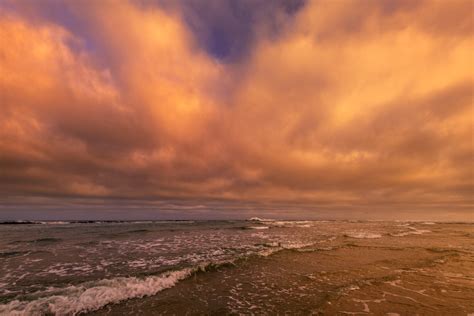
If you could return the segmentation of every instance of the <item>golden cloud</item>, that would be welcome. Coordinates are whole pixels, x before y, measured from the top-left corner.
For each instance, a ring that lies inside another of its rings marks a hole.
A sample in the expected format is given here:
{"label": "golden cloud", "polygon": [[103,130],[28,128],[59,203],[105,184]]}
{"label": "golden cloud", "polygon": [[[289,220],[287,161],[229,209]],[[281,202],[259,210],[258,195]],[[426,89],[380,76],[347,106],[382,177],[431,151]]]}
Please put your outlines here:
{"label": "golden cloud", "polygon": [[440,1],[400,2],[394,7],[389,2],[327,1],[309,1],[277,35],[269,35],[263,27],[250,54],[236,64],[222,63],[212,57],[200,46],[178,12],[126,2],[69,3],[70,8],[86,20],[101,51],[100,56],[86,45],[79,35],[47,20],[26,18],[21,11],[0,14],[0,85],[1,101],[0,116],[1,188],[5,199],[15,196],[56,196],[152,199],[168,198],[201,200],[258,201],[327,207],[333,205],[349,209],[361,207],[424,210],[439,208],[466,210],[472,207],[473,185],[473,125],[472,18],[470,1]]}

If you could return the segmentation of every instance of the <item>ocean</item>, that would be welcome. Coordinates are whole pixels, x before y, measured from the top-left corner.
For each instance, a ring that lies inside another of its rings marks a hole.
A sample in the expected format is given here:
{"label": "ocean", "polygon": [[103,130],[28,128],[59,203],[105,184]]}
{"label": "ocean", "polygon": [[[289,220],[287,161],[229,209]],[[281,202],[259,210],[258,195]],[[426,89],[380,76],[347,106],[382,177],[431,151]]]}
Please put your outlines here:
{"label": "ocean", "polygon": [[70,315],[79,314],[102,315],[314,315],[474,315],[474,223],[353,221],[285,221],[254,218],[243,221],[79,221],[3,222],[0,226],[0,315]]}

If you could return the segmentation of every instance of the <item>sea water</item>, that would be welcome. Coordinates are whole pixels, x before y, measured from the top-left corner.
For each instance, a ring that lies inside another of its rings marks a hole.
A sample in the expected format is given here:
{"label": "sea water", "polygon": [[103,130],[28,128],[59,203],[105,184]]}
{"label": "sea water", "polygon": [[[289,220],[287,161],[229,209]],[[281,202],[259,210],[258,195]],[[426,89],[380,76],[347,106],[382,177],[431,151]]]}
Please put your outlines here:
{"label": "sea water", "polygon": [[[255,314],[290,313],[372,313],[376,307],[383,312],[396,313],[398,299],[401,313],[406,312],[406,304],[412,304],[414,310],[437,311],[436,306],[445,306],[441,311],[463,314],[474,312],[474,275],[469,272],[474,266],[474,225],[467,223],[322,221],[283,221],[254,218],[246,221],[142,221],[130,222],[84,221],[6,222],[0,225],[0,315],[36,315],[49,314],[66,315],[90,312],[101,313],[181,314],[188,313]],[[421,277],[430,272],[442,277],[437,294],[433,294]],[[448,293],[457,295],[457,299],[449,298]],[[412,279],[403,281],[408,274]],[[433,310],[426,298],[435,306]]]}

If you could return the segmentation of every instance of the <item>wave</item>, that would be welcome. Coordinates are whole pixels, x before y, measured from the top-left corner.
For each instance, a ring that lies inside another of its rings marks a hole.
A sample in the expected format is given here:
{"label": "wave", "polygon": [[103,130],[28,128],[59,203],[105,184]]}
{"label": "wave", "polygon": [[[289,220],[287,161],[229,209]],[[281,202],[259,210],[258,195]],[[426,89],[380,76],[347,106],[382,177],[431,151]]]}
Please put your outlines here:
{"label": "wave", "polygon": [[0,221],[0,225],[41,225],[60,225],[69,224],[72,222],[66,221],[34,221],[20,220],[17,220],[13,221]]}
{"label": "wave", "polygon": [[66,288],[53,290],[53,295],[41,298],[31,301],[22,301],[16,300],[0,306],[0,314],[9,315],[53,314],[58,315],[75,315],[81,312],[88,312],[97,310],[111,303],[116,303],[133,298],[139,298],[154,295],[163,290],[172,287],[178,282],[190,276],[195,271],[189,268],[170,272],[156,276],[150,276],[142,279],[134,277],[121,277],[89,282],[75,286],[70,286]]}
{"label": "wave", "polygon": [[305,228],[312,227],[312,221],[276,221],[269,223],[269,224],[276,227],[296,227]]}
{"label": "wave", "polygon": [[66,225],[72,223],[68,221],[40,221],[35,223],[38,223],[36,224],[51,225]]}
{"label": "wave", "polygon": [[5,252],[0,252],[0,258],[2,258],[18,256],[24,255],[30,253],[29,251],[9,251]]}
{"label": "wave", "polygon": [[252,217],[248,219],[247,220],[247,221],[251,221],[264,222],[272,222],[276,220],[274,219],[268,219],[256,217]]}
{"label": "wave", "polygon": [[15,221],[2,221],[1,220],[0,225],[27,225],[36,224],[40,224],[40,222],[28,221],[22,220],[19,220]]}
{"label": "wave", "polygon": [[267,226],[250,226],[246,228],[251,229],[262,230],[269,229],[269,227]]}
{"label": "wave", "polygon": [[368,232],[364,231],[356,231],[354,232],[347,232],[344,236],[352,238],[361,239],[370,239],[381,238],[382,236],[381,234]]}
{"label": "wave", "polygon": [[125,221],[100,221],[88,220],[66,221],[47,221],[25,220],[14,220],[12,221],[2,221],[1,220],[0,225],[57,225],[78,224],[83,224],[104,223],[121,223]]}
{"label": "wave", "polygon": [[306,228],[313,227],[314,222],[316,221],[308,221],[282,220],[268,219],[256,217],[252,217],[252,218],[246,220],[249,221],[256,222],[272,226],[272,227],[285,228],[295,228],[293,227]]}
{"label": "wave", "polygon": [[429,230],[425,230],[417,229],[410,227],[406,227],[411,229],[413,230],[403,232],[395,233],[391,233],[390,235],[394,237],[401,237],[411,235],[423,235],[421,234],[432,232]]}
{"label": "wave", "polygon": [[43,237],[45,238],[41,238],[32,240],[15,240],[8,243],[12,245],[21,244],[37,244],[35,243],[43,244],[47,244],[60,242],[63,240],[59,238],[49,237]]}
{"label": "wave", "polygon": [[136,277],[120,277],[87,282],[63,288],[53,288],[31,294],[23,300],[14,300],[0,306],[0,315],[42,315],[46,314],[63,315],[74,315],[97,310],[109,304],[115,304],[129,299],[140,298],[154,295],[163,290],[174,286],[179,282],[197,273],[202,273],[229,266],[235,266],[236,261],[254,256],[259,257],[266,257],[283,250],[294,250],[314,246],[316,243],[302,243],[296,242],[282,243],[278,242],[261,245],[265,248],[252,254],[247,254],[230,259],[213,262],[203,262],[194,267],[190,267],[179,270],[170,271],[157,275],[153,275],[142,278]]}
{"label": "wave", "polygon": [[[196,222],[192,220],[145,220],[141,221],[113,220],[72,220],[62,221],[58,220],[54,221],[53,220],[49,221],[25,220],[9,220],[5,221],[0,221],[0,225],[57,225],[80,224],[150,224],[154,223],[159,224],[192,224]],[[265,222],[265,219],[261,220]]]}
{"label": "wave", "polygon": [[138,229],[134,230],[130,230],[123,233],[127,234],[143,233],[151,232],[149,231],[151,230],[146,229]]}
{"label": "wave", "polygon": [[46,238],[41,238],[29,241],[31,243],[55,243],[60,242],[63,240],[59,238],[49,237],[44,237]]}
{"label": "wave", "polygon": [[269,226],[282,228],[283,227],[290,227],[288,228],[296,227],[305,228],[312,227],[315,222],[316,221],[311,221],[303,220],[305,221],[287,220],[282,220],[268,219],[256,217],[252,217],[252,218],[246,220],[249,221],[263,223]]}

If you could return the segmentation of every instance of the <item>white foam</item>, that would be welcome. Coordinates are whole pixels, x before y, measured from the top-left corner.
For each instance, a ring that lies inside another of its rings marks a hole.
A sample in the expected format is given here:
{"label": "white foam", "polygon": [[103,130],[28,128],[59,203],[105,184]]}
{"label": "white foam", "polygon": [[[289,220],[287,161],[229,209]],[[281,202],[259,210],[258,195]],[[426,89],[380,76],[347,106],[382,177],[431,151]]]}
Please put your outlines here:
{"label": "white foam", "polygon": [[290,222],[284,221],[276,221],[272,223],[270,223],[274,226],[279,227],[283,227],[289,223]]}
{"label": "white foam", "polygon": [[70,224],[70,222],[64,221],[38,221],[40,222],[36,222],[44,225],[63,225]]}
{"label": "white foam", "polygon": [[288,242],[280,244],[281,247],[285,249],[298,249],[307,247],[314,246],[314,243],[310,242],[309,243],[299,242]]}
{"label": "white foam", "polygon": [[268,219],[256,217],[251,217],[253,218],[249,218],[248,221],[252,221],[265,222],[272,222],[276,220],[274,219]]}
{"label": "white foam", "polygon": [[409,223],[405,223],[401,224],[395,225],[401,227],[409,226],[411,224]]}
{"label": "white foam", "polygon": [[313,222],[309,221],[273,221],[273,222],[266,223],[277,227],[299,227],[303,228],[312,227],[311,223]]}
{"label": "white foam", "polygon": [[251,229],[262,230],[269,229],[269,227],[267,226],[251,226],[247,228]]}
{"label": "white foam", "polygon": [[15,300],[6,304],[0,305],[0,315],[30,315],[43,314],[68,315],[97,310],[106,305],[111,303],[115,303],[132,298],[138,298],[153,295],[164,289],[172,287],[179,281],[189,276],[194,271],[191,269],[183,269],[156,276],[152,276],[142,279],[131,277],[128,278],[122,277],[111,279],[106,279],[94,282],[88,282],[81,285],[71,286],[64,289],[58,289],[56,294],[51,296],[43,297],[33,301],[23,301]]}
{"label": "white foam", "polygon": [[133,260],[128,262],[129,267],[138,268],[146,267],[148,265],[147,261],[143,259],[138,259],[140,260]]}
{"label": "white foam", "polygon": [[314,243],[310,243],[290,242],[286,243],[278,242],[273,242],[269,243],[265,244],[270,248],[266,248],[258,252],[258,255],[266,257],[285,249],[290,250],[298,250],[302,248],[311,247],[309,246],[314,246]]}
{"label": "white foam", "polygon": [[363,231],[355,231],[353,232],[347,232],[345,235],[345,236],[353,238],[362,239],[371,239],[380,238],[383,236],[380,234]]}
{"label": "white foam", "polygon": [[54,266],[45,271],[41,274],[54,274],[60,276],[65,276],[69,275],[68,270],[66,267],[58,267]]}
{"label": "white foam", "polygon": [[405,227],[411,230],[409,231],[408,231],[397,233],[393,233],[389,235],[396,237],[401,237],[409,235],[423,235],[421,234],[432,232],[429,230],[417,229],[413,227],[409,226]]}

